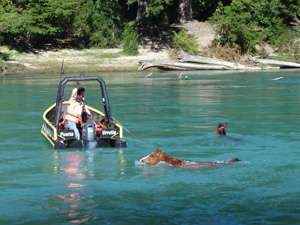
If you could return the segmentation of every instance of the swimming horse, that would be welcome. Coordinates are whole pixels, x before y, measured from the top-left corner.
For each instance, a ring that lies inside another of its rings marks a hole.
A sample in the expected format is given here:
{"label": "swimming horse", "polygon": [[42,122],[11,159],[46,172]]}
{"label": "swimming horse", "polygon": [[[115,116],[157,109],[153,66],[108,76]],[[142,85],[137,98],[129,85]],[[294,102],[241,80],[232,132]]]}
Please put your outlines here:
{"label": "swimming horse", "polygon": [[149,165],[155,165],[162,161],[166,162],[174,166],[174,167],[183,168],[203,168],[221,165],[227,165],[233,162],[241,161],[237,158],[232,158],[229,160],[223,163],[215,162],[200,162],[188,160],[180,160],[176,158],[171,156],[164,152],[158,147],[157,146],[157,150],[149,155],[145,157],[140,160],[141,163],[145,163]]}
{"label": "swimming horse", "polygon": [[227,122],[225,122],[223,126],[220,122],[218,125],[217,129],[216,130],[216,134],[219,134],[221,136],[222,135],[226,136],[226,129],[225,131],[227,124]]}
{"label": "swimming horse", "polygon": [[220,123],[218,125],[215,133],[219,135],[219,138],[233,141],[240,141],[244,140],[240,138],[230,137],[226,136],[226,130],[227,122],[225,122],[224,125]]}

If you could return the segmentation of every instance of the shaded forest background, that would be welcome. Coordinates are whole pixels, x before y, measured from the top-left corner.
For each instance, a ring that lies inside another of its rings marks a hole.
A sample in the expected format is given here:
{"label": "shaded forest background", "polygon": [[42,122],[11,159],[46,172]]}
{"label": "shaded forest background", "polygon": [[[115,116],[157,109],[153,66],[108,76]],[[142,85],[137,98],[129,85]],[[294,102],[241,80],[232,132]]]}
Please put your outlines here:
{"label": "shaded forest background", "polygon": [[177,48],[182,48],[171,40],[176,37],[187,42],[191,41],[184,36],[179,35],[180,31],[171,25],[186,23],[194,20],[212,22],[217,34],[212,46],[216,48],[225,48],[232,49],[242,55],[247,53],[264,55],[264,48],[257,47],[268,45],[277,51],[285,54],[298,55],[299,43],[298,37],[299,29],[300,0],[187,0],[0,0],[0,45],[5,45],[12,49],[23,52],[33,51],[37,49],[78,48],[111,48],[124,44],[130,47],[130,42],[136,40],[136,45],[146,39],[166,38],[165,43]]}

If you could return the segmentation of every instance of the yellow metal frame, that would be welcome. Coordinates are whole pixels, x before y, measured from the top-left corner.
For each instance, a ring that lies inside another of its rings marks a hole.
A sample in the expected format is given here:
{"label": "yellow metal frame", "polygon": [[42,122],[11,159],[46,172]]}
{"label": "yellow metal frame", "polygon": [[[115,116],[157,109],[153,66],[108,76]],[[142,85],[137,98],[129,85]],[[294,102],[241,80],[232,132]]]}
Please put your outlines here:
{"label": "yellow metal frame", "polygon": [[[57,139],[57,131],[55,127],[50,123],[46,117],[47,113],[51,110],[56,106],[56,103],[55,103],[47,109],[44,113],[43,115],[43,119],[52,130],[53,130],[54,140],[55,142]],[[49,140],[49,138],[41,129],[41,133]],[[52,141],[51,140],[52,145],[54,145]]]}
{"label": "yellow metal frame", "polygon": [[44,124],[41,131],[41,132],[46,139],[48,139],[48,140],[52,145],[54,148],[54,143],[53,142],[43,131]]}

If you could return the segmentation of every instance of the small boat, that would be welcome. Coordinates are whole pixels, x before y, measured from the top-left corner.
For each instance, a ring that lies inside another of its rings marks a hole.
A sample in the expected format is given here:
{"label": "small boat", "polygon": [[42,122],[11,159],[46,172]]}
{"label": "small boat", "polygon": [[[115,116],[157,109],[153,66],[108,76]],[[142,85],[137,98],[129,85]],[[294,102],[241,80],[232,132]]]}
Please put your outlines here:
{"label": "small boat", "polygon": [[[86,76],[82,73],[78,77],[65,77],[59,84],[56,102],[45,111],[43,115],[44,123],[42,127],[41,132],[52,145],[55,149],[78,148],[102,147],[116,147],[120,148],[127,147],[127,144],[123,138],[123,126],[114,120],[111,114],[109,102],[107,94],[105,82],[98,76]],[[75,131],[65,128],[63,118],[64,113],[66,113],[69,102],[67,101],[63,101],[64,92],[64,88],[67,83],[72,81],[96,81],[100,83],[101,97],[104,108],[104,113],[101,112],[87,105],[84,106],[91,112],[92,116],[88,118],[82,129],[80,131],[81,136],[80,140],[75,139]]]}

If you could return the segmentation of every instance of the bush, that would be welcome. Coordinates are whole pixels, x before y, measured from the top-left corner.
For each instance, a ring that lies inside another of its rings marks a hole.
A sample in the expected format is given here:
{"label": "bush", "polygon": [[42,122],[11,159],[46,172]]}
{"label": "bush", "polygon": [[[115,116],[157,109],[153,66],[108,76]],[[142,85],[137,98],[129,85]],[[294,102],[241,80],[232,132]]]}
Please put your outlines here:
{"label": "bush", "polygon": [[122,35],[123,51],[125,54],[130,55],[138,55],[138,34],[136,30],[132,27],[131,26],[127,26],[124,31]]}
{"label": "bush", "polygon": [[[272,1],[266,0],[232,0],[231,5],[224,6],[220,0],[218,8],[210,19],[215,24],[217,24],[218,43],[223,46],[236,44],[240,46],[242,54],[248,53],[253,54],[255,53],[255,46],[258,44],[268,43],[279,47],[281,41],[290,42],[290,34],[286,35],[287,31],[286,25],[297,8],[295,4],[293,4],[289,1],[282,1],[276,0]],[[286,34],[281,38],[282,34]]]}
{"label": "bush", "polygon": [[181,30],[178,34],[174,31],[173,30],[174,36],[173,43],[175,47],[178,51],[182,50],[187,53],[189,54],[196,55],[200,52],[198,51],[199,47],[199,44],[196,38],[192,37],[188,35],[187,34],[185,30]]}
{"label": "bush", "polygon": [[9,59],[10,55],[9,53],[5,53],[4,51],[4,53],[0,52],[0,58],[5,61],[7,61]]}

